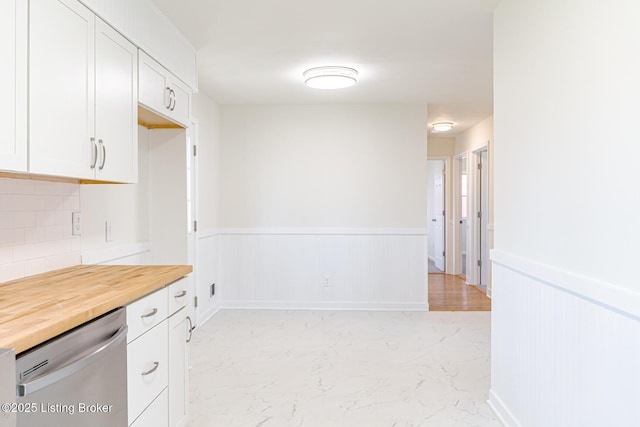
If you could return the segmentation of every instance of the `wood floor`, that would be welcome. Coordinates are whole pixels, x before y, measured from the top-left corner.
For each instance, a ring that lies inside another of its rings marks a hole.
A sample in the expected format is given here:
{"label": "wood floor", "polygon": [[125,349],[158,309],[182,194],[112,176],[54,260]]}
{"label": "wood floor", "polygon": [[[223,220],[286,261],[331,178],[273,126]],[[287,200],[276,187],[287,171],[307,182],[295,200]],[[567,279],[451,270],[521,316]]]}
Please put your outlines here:
{"label": "wood floor", "polygon": [[463,279],[457,276],[440,273],[430,273],[428,276],[428,288],[429,310],[432,311],[491,311],[491,299],[475,286],[467,286]]}

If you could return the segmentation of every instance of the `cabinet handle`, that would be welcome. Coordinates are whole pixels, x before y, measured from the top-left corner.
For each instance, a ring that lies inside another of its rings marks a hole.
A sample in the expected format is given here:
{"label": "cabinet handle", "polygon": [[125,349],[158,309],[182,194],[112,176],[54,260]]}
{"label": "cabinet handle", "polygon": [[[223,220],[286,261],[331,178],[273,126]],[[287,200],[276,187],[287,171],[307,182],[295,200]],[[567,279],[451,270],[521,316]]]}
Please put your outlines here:
{"label": "cabinet handle", "polygon": [[171,111],[174,111],[176,104],[176,97],[175,92],[172,88],[171,90],[172,98],[172,106],[170,108]]}
{"label": "cabinet handle", "polygon": [[187,291],[186,290],[182,290],[181,292],[175,294],[174,297],[175,298],[177,299],[178,298],[184,297],[187,293]]}
{"label": "cabinet handle", "polygon": [[99,139],[99,144],[101,148],[102,154],[102,161],[100,167],[99,165],[99,170],[101,170],[104,168],[106,160],[106,148],[104,144],[102,139]]}
{"label": "cabinet handle", "polygon": [[146,318],[154,316],[158,311],[158,310],[159,309],[155,308],[148,313],[141,315],[141,318]]}
{"label": "cabinet handle", "polygon": [[191,318],[188,316],[186,316],[186,319],[188,323],[188,333],[189,333],[186,343],[188,343],[192,340],[193,324]]}
{"label": "cabinet handle", "polygon": [[165,100],[164,105],[165,103],[165,108],[169,109],[171,105],[171,91],[170,87],[167,86],[165,89],[165,94],[164,98]]}
{"label": "cabinet handle", "polygon": [[97,146],[95,142],[95,137],[91,137],[90,140],[92,147],[92,162],[90,166],[92,170],[96,167],[96,166],[98,158],[97,159],[98,155]]}
{"label": "cabinet handle", "polygon": [[159,365],[159,362],[154,362],[154,364],[153,368],[152,368],[147,371],[141,373],[142,376],[145,376],[150,374],[154,372],[158,369]]}

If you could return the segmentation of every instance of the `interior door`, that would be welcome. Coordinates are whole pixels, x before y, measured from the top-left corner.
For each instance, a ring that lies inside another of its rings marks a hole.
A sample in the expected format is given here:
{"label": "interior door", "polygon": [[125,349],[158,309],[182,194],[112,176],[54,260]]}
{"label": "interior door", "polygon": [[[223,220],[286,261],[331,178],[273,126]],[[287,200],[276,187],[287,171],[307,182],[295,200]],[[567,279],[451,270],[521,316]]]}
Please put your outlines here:
{"label": "interior door", "polygon": [[445,271],[445,225],[444,221],[445,209],[444,199],[445,195],[445,173],[444,162],[440,161],[441,166],[434,176],[434,225],[433,229],[434,249],[434,264],[440,271]]}
{"label": "interior door", "polygon": [[485,287],[488,283],[489,260],[488,251],[487,237],[488,219],[488,192],[489,188],[488,183],[488,153],[486,149],[478,153],[479,169],[479,204],[480,208],[479,215],[479,244],[480,246],[479,251],[480,285]]}

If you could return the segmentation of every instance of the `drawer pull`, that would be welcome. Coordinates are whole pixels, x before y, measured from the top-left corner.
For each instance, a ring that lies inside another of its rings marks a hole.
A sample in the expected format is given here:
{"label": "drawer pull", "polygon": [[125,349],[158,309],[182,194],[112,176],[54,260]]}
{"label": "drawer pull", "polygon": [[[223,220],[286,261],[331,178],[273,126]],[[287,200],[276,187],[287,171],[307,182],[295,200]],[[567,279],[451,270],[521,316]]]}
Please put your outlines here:
{"label": "drawer pull", "polygon": [[157,307],[156,309],[155,307],[152,311],[146,314],[141,315],[141,318],[146,318],[154,316],[158,311]]}
{"label": "drawer pull", "polygon": [[142,376],[145,376],[150,374],[154,372],[158,369],[159,365],[159,362],[154,362],[154,366],[150,369],[147,371],[141,373]]}
{"label": "drawer pull", "polygon": [[192,334],[194,329],[192,321],[190,317],[191,316],[186,316],[186,319],[188,323],[188,327],[187,330],[188,334],[188,338],[186,339],[186,343],[190,343],[192,338]]}
{"label": "drawer pull", "polygon": [[175,294],[174,298],[179,298],[184,297],[187,293],[187,291],[186,290],[182,290],[181,292]]}

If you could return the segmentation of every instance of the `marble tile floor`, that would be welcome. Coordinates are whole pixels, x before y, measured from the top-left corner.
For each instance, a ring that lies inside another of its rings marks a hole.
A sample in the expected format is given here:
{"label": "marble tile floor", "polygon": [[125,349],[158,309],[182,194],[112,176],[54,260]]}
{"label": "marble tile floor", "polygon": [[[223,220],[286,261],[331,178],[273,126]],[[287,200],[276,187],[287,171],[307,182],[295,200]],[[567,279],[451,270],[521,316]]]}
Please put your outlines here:
{"label": "marble tile floor", "polygon": [[490,380],[490,312],[421,312],[222,310],[195,331],[190,349],[190,427],[364,427],[501,427],[487,403]]}

